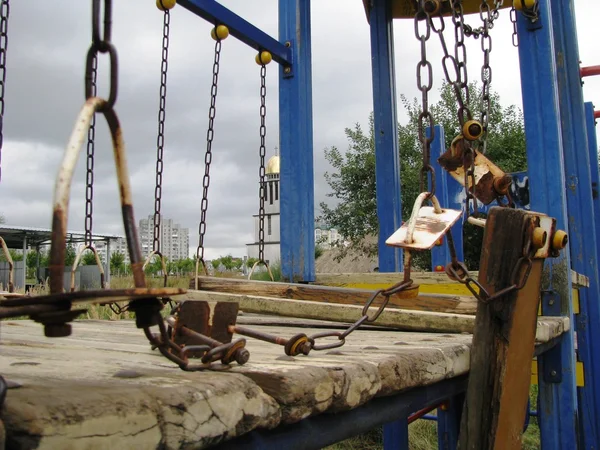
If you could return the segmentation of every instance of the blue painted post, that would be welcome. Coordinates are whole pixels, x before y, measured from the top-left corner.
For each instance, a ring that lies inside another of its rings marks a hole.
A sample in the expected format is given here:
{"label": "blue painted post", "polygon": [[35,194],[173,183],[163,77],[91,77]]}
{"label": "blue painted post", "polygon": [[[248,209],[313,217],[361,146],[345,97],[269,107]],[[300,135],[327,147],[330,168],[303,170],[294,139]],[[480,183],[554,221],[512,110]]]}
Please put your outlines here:
{"label": "blue painted post", "polygon": [[[464,202],[461,201],[462,186],[453,178],[436,162],[433,163],[436,181],[436,196],[441,204],[442,208],[446,208],[460,210],[464,208]],[[431,148],[432,160],[434,161],[446,151],[445,142],[445,135],[443,127],[439,125],[434,125],[434,138],[431,144]],[[440,266],[445,267],[451,259],[448,247],[446,242],[441,246],[435,246],[431,252],[431,259],[432,271],[436,271],[436,267]],[[457,254],[458,260],[463,261],[463,233],[462,235],[463,220],[461,218],[452,228],[452,234]],[[430,136],[430,131],[427,127],[427,136]]]}
{"label": "blue painted post", "polygon": [[[533,24],[520,13],[517,20],[522,91],[531,199],[531,210],[545,213],[556,218],[558,228],[568,232],[567,205],[564,160],[558,97],[556,67],[550,5],[550,0],[539,0],[539,20]],[[577,403],[575,377],[574,335],[572,329],[563,335],[559,344],[538,358],[539,372],[539,422],[541,430],[541,446],[544,450],[572,448],[577,441]],[[545,266],[544,294],[542,298],[542,311],[544,315],[559,315],[569,317],[573,325],[571,266],[568,248],[557,258],[547,259]]]}
{"label": "blue painted post", "polygon": [[438,450],[456,450],[457,446],[462,412],[464,400],[464,393],[451,398],[441,407],[437,409],[437,414],[438,446]]}
{"label": "blue painted post", "polygon": [[315,281],[314,240],[314,186],[313,153],[312,96],[310,12],[310,0],[279,0],[279,40],[291,48],[293,65],[291,76],[287,74],[284,67],[280,66],[279,91],[281,182],[281,262],[282,276],[286,281],[301,282]]}
{"label": "blue painted post", "polygon": [[594,105],[590,102],[585,103],[586,124],[590,164],[591,174],[594,215],[596,230],[596,236],[597,254],[600,255],[600,179],[598,159],[598,146],[596,130],[596,120],[594,116]]}
{"label": "blue painted post", "polygon": [[402,220],[399,153],[397,124],[393,34],[393,23],[391,7],[391,0],[374,0],[369,14],[370,22],[374,108],[374,124],[375,144],[377,212],[379,224],[378,252],[380,272],[397,272],[402,270],[402,254],[398,249],[386,246],[385,241],[400,227]]}
{"label": "blue painted post", "polygon": [[409,442],[408,423],[406,418],[384,424],[383,441],[384,450],[409,450]]}
{"label": "blue painted post", "polygon": [[596,250],[596,229],[594,216],[590,211],[593,207],[592,184],[587,136],[585,111],[580,73],[576,25],[573,0],[554,0],[552,7],[557,68],[559,97],[567,188],[566,188],[569,223],[569,238],[572,269],[589,277],[589,288],[579,290],[579,314],[575,315],[577,338],[578,359],[583,363],[585,386],[578,388],[579,416],[579,437],[582,449],[598,449],[600,445],[599,435],[600,423],[600,380],[597,376],[600,372],[600,290],[598,270],[598,256]]}

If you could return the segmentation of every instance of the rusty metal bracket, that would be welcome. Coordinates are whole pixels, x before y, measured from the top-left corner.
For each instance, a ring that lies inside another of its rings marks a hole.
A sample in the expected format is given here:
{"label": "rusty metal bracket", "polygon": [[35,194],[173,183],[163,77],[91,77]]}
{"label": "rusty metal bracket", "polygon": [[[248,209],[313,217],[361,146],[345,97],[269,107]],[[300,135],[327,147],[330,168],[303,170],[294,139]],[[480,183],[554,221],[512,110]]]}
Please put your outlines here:
{"label": "rusty metal bracket", "polygon": [[465,177],[464,156],[466,145],[465,139],[461,134],[453,140],[449,149],[437,159],[440,166],[450,173],[450,175],[471,192],[478,200],[487,205],[493,201],[508,195],[512,181],[511,177],[504,172],[485,156],[482,153],[472,150],[475,156],[474,161],[475,172],[474,175],[474,181],[467,177],[469,186],[465,186]]}

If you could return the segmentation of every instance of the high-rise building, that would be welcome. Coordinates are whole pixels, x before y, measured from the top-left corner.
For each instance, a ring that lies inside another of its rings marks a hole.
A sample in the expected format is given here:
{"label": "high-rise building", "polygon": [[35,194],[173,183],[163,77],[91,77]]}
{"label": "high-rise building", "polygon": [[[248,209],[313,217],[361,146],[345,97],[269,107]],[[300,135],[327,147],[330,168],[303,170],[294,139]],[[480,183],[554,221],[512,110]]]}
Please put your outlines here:
{"label": "high-rise building", "polygon": [[[174,223],[172,219],[168,219],[163,216],[161,219],[160,249],[163,256],[171,261],[188,258],[189,256],[189,229],[181,227],[179,223]],[[149,215],[147,219],[141,219],[139,222],[139,236],[142,255],[144,258],[152,251],[154,235],[154,215]]]}

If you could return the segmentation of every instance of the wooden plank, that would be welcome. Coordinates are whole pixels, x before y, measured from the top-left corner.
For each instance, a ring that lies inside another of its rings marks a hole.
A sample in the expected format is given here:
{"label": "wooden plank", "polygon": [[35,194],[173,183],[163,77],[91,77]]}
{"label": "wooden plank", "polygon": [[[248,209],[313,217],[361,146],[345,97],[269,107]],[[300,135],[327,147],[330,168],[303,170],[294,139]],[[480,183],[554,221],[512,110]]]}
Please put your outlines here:
{"label": "wooden plank", "polygon": [[[398,281],[402,274],[400,273],[392,273],[374,272],[372,273],[335,273],[327,274],[323,273],[317,274],[315,284],[333,286],[346,286],[352,284],[381,284],[388,285]],[[411,272],[411,277],[416,284],[424,285],[437,284],[460,284],[450,280],[445,272],[416,272]],[[474,277],[478,272],[473,272]]]}
{"label": "wooden plank", "polygon": [[[535,259],[527,282],[523,289],[511,293],[489,303],[480,303],[477,312],[471,356],[471,370],[465,404],[462,415],[459,448],[488,450],[520,449],[530,382],[530,372],[534,351],[537,315],[543,263],[543,259]],[[481,255],[479,281],[490,295],[513,284],[512,273],[522,255],[525,234],[531,216],[526,211],[492,207],[487,219]]]}
{"label": "wooden plank", "polygon": [[[216,367],[214,371],[188,373],[181,370],[152,349],[133,321],[74,321],[72,335],[66,338],[54,339],[44,337],[42,325],[29,321],[2,321],[0,371],[6,378],[20,383],[23,387],[9,390],[5,407],[0,413],[16,448],[37,448],[41,450],[59,448],[205,448],[257,428],[270,428],[283,424],[291,424],[309,416],[355,408],[378,396],[396,394],[418,386],[424,386],[467,373],[469,369],[471,335],[359,330],[349,336],[345,346],[335,351],[311,352],[309,356],[285,357],[281,347],[248,338],[247,348],[252,353],[246,366]],[[282,326],[256,326],[259,330],[288,337],[301,332],[310,335],[324,330]],[[548,318],[539,318],[545,324]]]}
{"label": "wooden plank", "polygon": [[[319,302],[364,305],[373,293],[374,289],[360,289],[335,286],[322,286],[305,284],[253,281],[226,278],[210,277],[199,277],[199,290],[205,291],[279,298],[295,299]],[[464,314],[475,314],[476,308],[476,300],[471,296],[465,296],[437,294],[419,294],[421,286],[395,294],[390,297],[389,307],[425,311]],[[388,287],[401,280],[401,275],[396,274],[390,278],[390,283],[383,287]],[[194,289],[195,284],[193,278],[190,282],[190,289]]]}
{"label": "wooden plank", "polygon": [[[226,301],[239,303],[240,310],[245,312],[311,319],[320,319],[338,322],[356,322],[362,315],[362,307],[357,305],[348,305],[313,302],[301,300],[279,299],[268,297],[190,290],[186,293],[172,298],[176,300],[202,300],[211,302]],[[386,308],[374,325],[390,327],[397,329],[419,331],[452,332],[472,332],[475,317],[468,315]],[[372,307],[368,309],[370,317],[376,313],[378,307]],[[377,306],[382,298],[375,302]]]}

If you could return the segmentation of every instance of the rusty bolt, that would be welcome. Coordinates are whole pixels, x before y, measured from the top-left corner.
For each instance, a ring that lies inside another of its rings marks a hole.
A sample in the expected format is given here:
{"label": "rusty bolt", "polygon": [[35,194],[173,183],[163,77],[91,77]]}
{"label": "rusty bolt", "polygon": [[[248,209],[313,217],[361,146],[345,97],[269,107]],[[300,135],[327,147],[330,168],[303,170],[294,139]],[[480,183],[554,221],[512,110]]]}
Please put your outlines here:
{"label": "rusty bolt", "polygon": [[285,67],[284,69],[284,73],[287,74],[291,73],[291,67]]}
{"label": "rusty bolt", "polygon": [[537,227],[533,229],[532,238],[532,245],[533,245],[535,249],[539,249],[545,246],[545,245],[547,241],[547,233],[544,229],[540,227]]}
{"label": "rusty bolt", "polygon": [[250,353],[247,349],[243,348],[236,350],[234,358],[235,360],[238,364],[243,365],[248,362],[250,357]]}
{"label": "rusty bolt", "polygon": [[71,325],[67,323],[60,324],[46,324],[44,327],[44,332],[45,336],[51,338],[62,337],[66,337],[71,335],[72,329]]}
{"label": "rusty bolt", "polygon": [[424,6],[424,10],[429,14],[435,14],[439,11],[440,7],[440,2],[437,0],[426,0]]}
{"label": "rusty bolt", "polygon": [[554,234],[552,238],[552,248],[555,250],[561,250],[565,248],[568,242],[568,236],[566,232],[562,230],[557,230]]}
{"label": "rusty bolt", "polygon": [[504,195],[508,194],[510,186],[512,182],[512,178],[508,175],[494,177],[493,183],[493,187],[496,192],[500,195]]}

